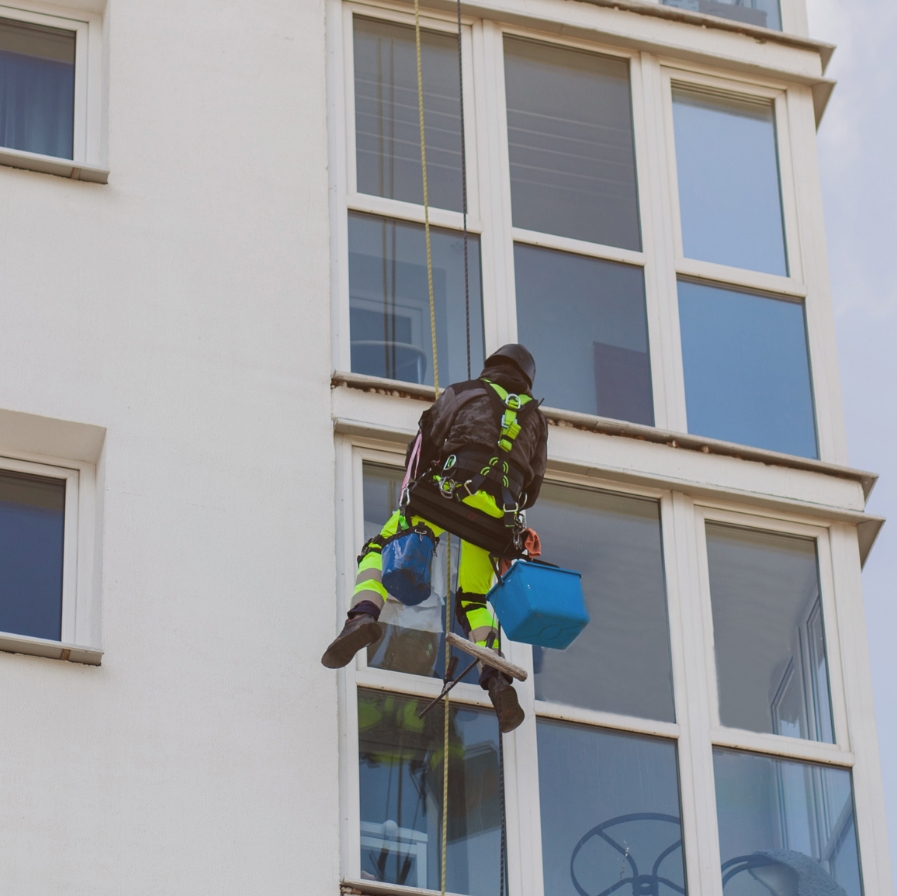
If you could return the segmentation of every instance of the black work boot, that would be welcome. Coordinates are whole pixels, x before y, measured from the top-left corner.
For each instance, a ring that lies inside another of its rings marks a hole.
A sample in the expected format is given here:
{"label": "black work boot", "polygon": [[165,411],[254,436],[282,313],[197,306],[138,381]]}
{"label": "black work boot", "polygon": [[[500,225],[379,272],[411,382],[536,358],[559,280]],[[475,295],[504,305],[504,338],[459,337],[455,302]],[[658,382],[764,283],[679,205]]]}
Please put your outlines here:
{"label": "black work boot", "polygon": [[516,692],[509,680],[497,673],[487,681],[487,689],[492,703],[497,713],[501,733],[508,733],[519,727],[525,718],[525,714],[519,703]]}
{"label": "black work boot", "polygon": [[383,631],[379,623],[372,615],[362,613],[353,616],[347,620],[340,634],[329,646],[322,656],[321,662],[325,667],[333,669],[341,668],[347,665],[358,651],[377,641],[382,637]]}

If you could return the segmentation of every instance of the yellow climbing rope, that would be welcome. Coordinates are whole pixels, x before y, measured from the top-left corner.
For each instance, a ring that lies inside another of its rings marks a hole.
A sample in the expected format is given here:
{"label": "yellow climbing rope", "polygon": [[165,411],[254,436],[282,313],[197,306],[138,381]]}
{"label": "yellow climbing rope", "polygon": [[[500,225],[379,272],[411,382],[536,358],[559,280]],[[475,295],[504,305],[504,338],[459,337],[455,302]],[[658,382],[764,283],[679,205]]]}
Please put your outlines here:
{"label": "yellow climbing rope", "polygon": [[433,361],[434,390],[437,398],[439,394],[439,382],[434,291],[433,285],[432,262],[429,217],[428,186],[426,154],[423,83],[422,72],[420,23],[419,18],[419,0],[415,0],[414,8],[418,98],[423,197],[428,289]]}

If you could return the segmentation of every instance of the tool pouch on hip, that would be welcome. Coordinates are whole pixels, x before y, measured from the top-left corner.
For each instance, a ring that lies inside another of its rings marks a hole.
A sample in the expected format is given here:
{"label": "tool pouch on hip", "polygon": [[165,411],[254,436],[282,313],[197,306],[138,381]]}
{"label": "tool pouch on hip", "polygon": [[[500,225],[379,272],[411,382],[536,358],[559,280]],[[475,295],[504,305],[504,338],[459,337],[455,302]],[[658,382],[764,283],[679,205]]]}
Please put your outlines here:
{"label": "tool pouch on hip", "polygon": [[413,528],[402,530],[386,542],[382,549],[382,584],[391,595],[407,606],[414,606],[429,598],[431,591],[431,566],[438,540],[430,528],[421,523]]}

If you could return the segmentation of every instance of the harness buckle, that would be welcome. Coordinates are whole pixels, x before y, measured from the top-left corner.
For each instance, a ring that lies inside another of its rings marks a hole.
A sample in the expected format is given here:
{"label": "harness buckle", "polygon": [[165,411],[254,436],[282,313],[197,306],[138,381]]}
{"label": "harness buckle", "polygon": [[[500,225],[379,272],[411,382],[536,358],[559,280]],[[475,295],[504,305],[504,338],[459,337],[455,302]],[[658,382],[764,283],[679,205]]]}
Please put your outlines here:
{"label": "harness buckle", "polygon": [[454,493],[458,486],[458,483],[446,477],[436,477],[439,494],[444,498],[450,500],[454,497]]}

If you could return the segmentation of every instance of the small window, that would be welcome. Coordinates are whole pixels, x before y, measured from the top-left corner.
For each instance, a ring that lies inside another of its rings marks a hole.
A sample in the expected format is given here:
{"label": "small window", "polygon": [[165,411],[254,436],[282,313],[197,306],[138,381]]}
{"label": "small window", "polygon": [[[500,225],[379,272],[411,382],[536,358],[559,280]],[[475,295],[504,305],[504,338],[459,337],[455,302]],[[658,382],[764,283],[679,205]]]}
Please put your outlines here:
{"label": "small window", "polygon": [[0,475],[0,632],[57,641],[61,640],[63,593],[63,575],[66,481],[2,471]]}
{"label": "small window", "polygon": [[810,458],[818,456],[803,304],[796,302],[680,280],[678,290],[688,429],[691,433]]}
{"label": "small window", "polygon": [[673,108],[683,252],[689,258],[784,276],[788,274],[785,243],[773,102],[769,100],[719,95],[673,84]]}
{"label": "small window", "polygon": [[686,893],[676,752],[675,742],[540,719],[537,723],[544,893],[554,896],[579,896],[583,894],[636,893],[676,896]]}
{"label": "small window", "polygon": [[505,70],[513,226],[601,244],[637,250],[641,249],[628,61],[514,38],[505,38]]}
{"label": "small window", "polygon": [[654,418],[643,269],[639,267],[519,244],[514,249],[518,329],[518,337],[540,361],[536,389],[548,406],[652,425]]}
{"label": "small window", "polygon": [[[357,188],[359,192],[419,204],[423,203],[415,33],[411,27],[356,17],[354,21],[354,52]],[[421,53],[429,202],[433,206],[461,211],[462,201],[460,98],[457,37],[421,30]]]}
{"label": "small window", "polygon": [[721,724],[725,726],[825,742],[834,742],[815,540],[707,522],[706,536]]}
{"label": "small window", "polygon": [[850,772],[846,770],[716,748],[713,753],[723,886],[725,896],[798,896],[802,894],[845,893],[849,896],[862,896]]}
{"label": "small window", "polygon": [[665,5],[720,17],[743,23],[782,31],[780,11],[778,0],[660,0]]}
{"label": "small window", "polygon": [[[434,374],[424,226],[354,213],[349,215],[349,266],[351,363],[353,372],[431,386]],[[431,227],[431,245],[440,385],[467,379],[467,338],[463,239],[460,233]],[[468,237],[471,361],[473,371],[480,371],[484,359],[479,241],[474,235]]]}
{"label": "small window", "polygon": [[0,18],[0,146],[13,149],[68,159],[73,159],[75,99],[75,68],[76,34],[72,31]]}
{"label": "small window", "polygon": [[[444,744],[444,713],[440,708],[421,719],[417,715],[430,699],[359,689],[358,698],[361,874],[362,879],[431,890],[440,889]],[[499,896],[499,861],[501,838],[501,809],[499,787],[498,728],[494,711],[451,704],[449,722],[449,786],[446,877],[447,891],[474,896]]]}
{"label": "small window", "polygon": [[670,644],[662,553],[659,506],[656,501],[549,484],[544,485],[537,505],[528,511],[528,522],[538,530],[554,563],[581,572],[591,623],[566,651],[533,647],[536,699],[662,721],[674,721]]}

